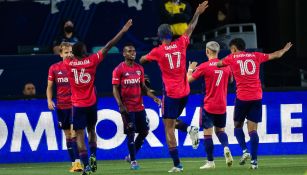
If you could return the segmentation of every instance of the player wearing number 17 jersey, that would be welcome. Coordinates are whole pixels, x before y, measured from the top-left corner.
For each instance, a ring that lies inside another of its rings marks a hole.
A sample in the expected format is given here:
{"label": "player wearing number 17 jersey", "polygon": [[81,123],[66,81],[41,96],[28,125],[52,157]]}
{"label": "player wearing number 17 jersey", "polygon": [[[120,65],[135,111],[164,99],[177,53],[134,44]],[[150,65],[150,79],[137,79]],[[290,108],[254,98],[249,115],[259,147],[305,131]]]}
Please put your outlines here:
{"label": "player wearing number 17 jersey", "polygon": [[149,61],[156,61],[158,64],[162,73],[162,78],[164,85],[164,93],[162,111],[162,115],[165,128],[167,142],[168,144],[169,152],[173,160],[174,167],[168,171],[171,172],[179,172],[184,170],[180,162],[178,154],[177,144],[174,132],[175,128],[176,120],[180,115],[186,104],[190,90],[186,74],[186,50],[188,46],[190,37],[197,23],[199,15],[203,13],[208,6],[208,1],[205,1],[199,5],[192,19],[189,24],[187,29],[183,35],[174,41],[172,41],[172,34],[170,26],[167,24],[163,24],[159,26],[158,31],[158,35],[162,43],[161,45],[151,50],[151,52],[146,55],[142,57],[140,61],[142,64]]}
{"label": "player wearing number 17 jersey", "polygon": [[217,64],[218,67],[227,66],[227,65],[231,67],[236,83],[237,88],[236,93],[236,100],[235,105],[234,120],[235,128],[234,132],[238,142],[243,151],[242,157],[240,161],[240,165],[244,165],[246,161],[250,156],[250,154],[246,146],[245,137],[244,133],[242,128],[246,117],[247,121],[247,126],[250,138],[251,152],[251,169],[258,169],[257,156],[258,146],[259,142],[259,138],[257,132],[257,127],[258,123],[262,121],[262,92],[261,83],[259,77],[260,64],[267,61],[278,58],[282,57],[284,53],[288,51],[291,47],[292,43],[290,42],[285,45],[283,49],[274,52],[270,54],[266,54],[258,52],[245,52],[245,42],[240,38],[236,38],[231,40],[229,45],[231,54],[222,60]]}
{"label": "player wearing number 17 jersey", "polygon": [[[72,94],[73,116],[73,128],[76,132],[78,148],[80,157],[84,165],[83,175],[88,175],[97,170],[96,157],[97,140],[95,128],[97,120],[97,102],[96,93],[94,85],[94,81],[97,67],[104,57],[113,46],[118,42],[125,32],[127,32],[132,24],[132,20],[129,20],[116,36],[106,44],[107,45],[96,53],[89,56],[86,55],[86,48],[83,43],[79,42],[74,45],[72,49],[75,58],[70,59],[66,59],[64,62],[68,71],[68,76],[71,87]],[[90,150],[91,157],[88,161],[88,156],[87,149],[85,145],[85,134],[84,129],[87,128],[88,134],[88,138]]]}
{"label": "player wearing number 17 jersey", "polygon": [[[213,155],[213,149],[214,147],[212,138],[213,130],[213,125],[216,134],[219,140],[224,148],[224,154],[226,161],[226,163],[229,167],[232,166],[233,159],[230,150],[228,146],[228,137],[225,132],[226,120],[226,105],[228,81],[233,78],[229,67],[217,68],[216,66],[219,61],[218,56],[219,51],[220,47],[218,43],[214,41],[211,41],[206,44],[206,54],[209,60],[201,64],[195,69],[196,61],[189,65],[188,73],[187,74],[189,82],[192,82],[199,78],[203,78],[205,86],[205,96],[201,115],[202,121],[202,125],[204,129],[204,143],[208,161],[205,165],[200,167],[200,169],[208,169],[215,168],[215,165]],[[192,72],[193,70],[196,70],[192,73]]]}

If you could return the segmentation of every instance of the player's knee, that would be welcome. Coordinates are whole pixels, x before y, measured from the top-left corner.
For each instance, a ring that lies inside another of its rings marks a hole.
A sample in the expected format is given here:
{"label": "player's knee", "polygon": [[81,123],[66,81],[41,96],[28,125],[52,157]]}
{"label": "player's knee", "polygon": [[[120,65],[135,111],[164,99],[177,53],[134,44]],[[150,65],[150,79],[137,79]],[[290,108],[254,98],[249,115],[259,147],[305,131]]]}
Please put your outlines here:
{"label": "player's knee", "polygon": [[244,123],[242,122],[234,122],[235,128],[242,128]]}
{"label": "player's knee", "polygon": [[130,122],[132,123],[128,123],[127,126],[127,133],[131,134],[129,133],[135,133],[135,127],[134,123]]}

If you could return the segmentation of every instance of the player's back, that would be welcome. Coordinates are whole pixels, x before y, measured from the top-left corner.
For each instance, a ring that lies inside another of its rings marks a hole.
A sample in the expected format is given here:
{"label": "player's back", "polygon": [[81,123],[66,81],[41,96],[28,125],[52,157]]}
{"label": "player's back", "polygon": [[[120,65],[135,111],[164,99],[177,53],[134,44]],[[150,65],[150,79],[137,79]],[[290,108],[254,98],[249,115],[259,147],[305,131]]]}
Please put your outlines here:
{"label": "player's back", "polygon": [[69,79],[71,85],[72,97],[72,102],[74,106],[81,107],[86,107],[94,105],[96,102],[96,90],[94,86],[96,71],[98,64],[102,61],[103,57],[103,55],[99,52],[91,55],[80,59],[74,58],[67,60],[65,60],[65,64],[68,69]]}
{"label": "player's back", "polygon": [[68,77],[68,73],[63,61],[60,61],[50,66],[48,76],[48,80],[53,81],[56,85],[56,91],[57,91],[56,95],[57,101],[57,108],[62,109],[66,109],[71,108],[71,90]]}
{"label": "player's back", "polygon": [[208,112],[216,114],[222,114],[226,112],[226,104],[227,92],[228,82],[231,75],[231,71],[229,67],[225,67],[219,68],[215,65],[220,61],[216,58],[203,63],[199,66],[198,67],[193,74],[193,77],[197,78],[201,76],[205,77],[204,78],[205,84],[205,90],[204,107],[206,110]]}
{"label": "player's back", "polygon": [[184,97],[188,95],[190,91],[189,82],[188,84],[186,73],[186,50],[189,43],[189,38],[187,35],[183,35],[176,40],[171,42],[169,45],[163,44],[153,49],[146,57],[147,59],[157,61],[162,73],[162,77],[166,94],[168,96],[174,98],[180,98]]}
{"label": "player's back", "polygon": [[259,76],[260,68],[260,64],[263,62],[268,61],[268,55],[263,53],[257,52],[239,52],[237,53],[231,54],[224,59],[223,62],[226,65],[230,65],[233,72],[234,77],[235,77],[237,89],[237,97],[241,100],[258,100],[262,98],[262,91],[261,82]]}

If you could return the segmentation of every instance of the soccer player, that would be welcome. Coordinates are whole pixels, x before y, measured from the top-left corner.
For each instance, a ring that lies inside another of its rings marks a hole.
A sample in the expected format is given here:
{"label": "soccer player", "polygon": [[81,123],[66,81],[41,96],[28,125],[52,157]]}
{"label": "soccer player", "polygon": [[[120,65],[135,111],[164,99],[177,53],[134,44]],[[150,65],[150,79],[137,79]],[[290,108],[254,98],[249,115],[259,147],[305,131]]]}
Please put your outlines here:
{"label": "soccer player", "polygon": [[[119,110],[122,115],[122,119],[124,124],[124,132],[127,136],[128,141],[127,141],[131,165],[130,169],[134,170],[138,170],[139,166],[136,160],[136,155],[143,143],[145,139],[148,134],[149,129],[149,125],[145,110],[143,103],[142,95],[142,91],[146,93],[150,97],[159,105],[161,104],[161,100],[151,93],[149,88],[146,87],[144,79],[144,70],[142,66],[134,62],[135,61],[136,53],[135,47],[131,44],[126,44],[123,49],[123,55],[125,60],[116,67],[113,72],[112,82],[113,86],[113,94],[116,100],[119,107]],[[135,133],[139,133],[135,140]]]}
{"label": "soccer player", "polygon": [[208,169],[215,168],[215,165],[213,155],[213,151],[214,147],[212,137],[213,130],[213,126],[216,135],[224,148],[224,154],[226,161],[226,163],[229,167],[232,166],[233,159],[230,150],[228,146],[228,137],[225,132],[226,120],[226,110],[227,92],[228,82],[232,77],[231,71],[229,67],[217,68],[216,66],[219,61],[218,56],[219,51],[220,47],[218,43],[214,41],[211,41],[206,44],[206,54],[209,60],[201,64],[195,68],[197,63],[195,62],[189,65],[189,68],[187,73],[188,79],[190,83],[196,80],[196,79],[203,78],[205,83],[205,97],[203,103],[204,105],[202,109],[202,125],[204,128],[204,139],[205,151],[207,154],[207,163],[199,168],[202,169]]}
{"label": "soccer player", "polygon": [[[113,39],[108,42],[103,48],[96,53],[88,56],[86,54],[86,48],[84,44],[80,42],[73,45],[72,49],[74,57],[71,59],[66,59],[64,62],[68,71],[68,75],[72,93],[73,117],[73,129],[76,131],[78,148],[80,157],[84,165],[83,175],[88,175],[97,170],[96,156],[97,142],[96,133],[95,128],[97,120],[97,100],[96,93],[94,85],[94,81],[97,67],[111,48],[113,46],[118,42],[125,32],[127,32],[132,24],[132,20],[130,19]],[[90,158],[88,161],[88,154],[84,139],[85,135],[84,129],[87,128],[89,145],[90,149]]]}
{"label": "soccer player", "polygon": [[177,147],[177,143],[174,132],[175,128],[176,120],[179,117],[187,102],[190,89],[186,73],[186,50],[189,43],[189,39],[197,23],[199,16],[205,11],[208,6],[208,1],[205,1],[199,5],[192,19],[189,24],[187,29],[183,35],[174,41],[172,41],[172,34],[170,26],[167,24],[161,24],[158,29],[158,35],[162,43],[161,45],[151,50],[151,52],[146,55],[142,56],[140,61],[142,64],[149,61],[156,61],[161,69],[164,86],[164,94],[162,106],[162,115],[165,128],[166,135],[166,139],[168,144],[169,153],[173,160],[174,167],[169,170],[169,172],[179,172],[183,171],[183,167],[180,162]]}
{"label": "soccer player", "polygon": [[[240,165],[244,165],[251,155],[251,169],[258,169],[257,154],[259,141],[259,137],[257,133],[257,129],[258,123],[262,121],[262,93],[261,82],[259,78],[259,72],[261,63],[282,57],[292,46],[292,43],[290,42],[285,45],[283,49],[276,51],[272,53],[268,54],[257,52],[245,52],[245,43],[243,39],[239,38],[234,38],[236,39],[231,40],[229,45],[231,54],[226,57],[217,64],[218,67],[226,66],[229,65],[233,73],[236,83],[237,90],[236,91],[236,96],[234,118],[234,123],[235,127],[234,132],[238,142],[243,151],[243,154],[240,161]],[[248,151],[245,140],[245,136],[242,128],[244,123],[245,119],[247,119],[247,126],[250,138],[251,154]]]}
{"label": "soccer player", "polygon": [[72,168],[68,171],[73,172],[78,172],[82,171],[82,167],[80,161],[79,154],[77,146],[75,133],[72,129],[72,113],[71,92],[68,77],[67,71],[63,61],[68,58],[72,56],[72,47],[70,43],[65,42],[60,44],[59,49],[60,57],[64,60],[54,64],[50,66],[48,76],[48,83],[46,91],[48,106],[49,110],[55,110],[55,105],[52,100],[53,94],[53,87],[55,83],[57,92],[56,94],[57,102],[56,109],[57,115],[59,128],[63,129],[65,134],[66,140],[66,144],[69,155],[72,163]]}

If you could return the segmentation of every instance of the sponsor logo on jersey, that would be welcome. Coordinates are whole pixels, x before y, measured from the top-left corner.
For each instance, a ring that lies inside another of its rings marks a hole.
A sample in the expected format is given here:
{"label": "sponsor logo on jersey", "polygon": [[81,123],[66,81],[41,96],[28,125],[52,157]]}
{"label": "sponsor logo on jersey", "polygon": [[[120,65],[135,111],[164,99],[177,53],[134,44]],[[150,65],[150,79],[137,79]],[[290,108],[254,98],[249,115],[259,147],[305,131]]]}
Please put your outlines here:
{"label": "sponsor logo on jersey", "polygon": [[130,79],[125,79],[124,82],[125,85],[135,84],[139,84],[140,82],[140,78],[134,78]]}
{"label": "sponsor logo on jersey", "polygon": [[61,78],[57,78],[57,82],[60,83],[68,83],[69,81],[67,77],[59,77]]}
{"label": "sponsor logo on jersey", "polygon": [[127,71],[125,74],[125,76],[129,76],[130,75]]}
{"label": "sponsor logo on jersey", "polygon": [[62,75],[63,74],[60,70],[58,73],[58,75]]}
{"label": "sponsor logo on jersey", "polygon": [[177,45],[175,44],[171,44],[173,45],[165,46],[165,50],[169,50],[177,48]]}

